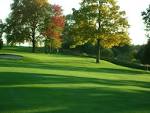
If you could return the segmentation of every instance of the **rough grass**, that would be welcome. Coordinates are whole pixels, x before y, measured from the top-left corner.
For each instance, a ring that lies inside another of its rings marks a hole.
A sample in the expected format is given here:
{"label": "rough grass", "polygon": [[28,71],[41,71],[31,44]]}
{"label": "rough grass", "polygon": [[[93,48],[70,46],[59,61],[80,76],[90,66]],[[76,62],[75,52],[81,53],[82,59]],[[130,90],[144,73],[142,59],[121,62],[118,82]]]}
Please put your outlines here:
{"label": "rough grass", "polygon": [[0,59],[0,113],[150,113],[150,73],[144,71],[123,67],[115,65],[106,61],[102,61],[101,64],[95,64],[95,59],[89,58],[79,57],[60,55],[56,55],[34,54],[26,52],[22,52],[22,50],[27,51],[26,48],[21,48],[21,50],[17,48],[7,48],[0,51],[0,53],[11,53],[24,56],[24,60],[14,60]]}

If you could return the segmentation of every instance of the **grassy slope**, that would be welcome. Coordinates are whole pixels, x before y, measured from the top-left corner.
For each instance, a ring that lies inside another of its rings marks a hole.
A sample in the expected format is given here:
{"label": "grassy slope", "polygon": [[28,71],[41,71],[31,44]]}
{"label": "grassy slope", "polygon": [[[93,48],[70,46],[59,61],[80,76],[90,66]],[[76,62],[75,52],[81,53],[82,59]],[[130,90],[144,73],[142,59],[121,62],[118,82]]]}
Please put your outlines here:
{"label": "grassy slope", "polygon": [[13,53],[23,55],[24,59],[20,61],[0,59],[0,113],[150,113],[150,73],[142,71],[119,66],[104,61],[100,64],[94,64],[95,60],[90,58],[72,57],[74,56],[56,55],[34,54],[23,52],[16,52],[16,49],[10,49],[5,50],[1,50],[0,53]]}

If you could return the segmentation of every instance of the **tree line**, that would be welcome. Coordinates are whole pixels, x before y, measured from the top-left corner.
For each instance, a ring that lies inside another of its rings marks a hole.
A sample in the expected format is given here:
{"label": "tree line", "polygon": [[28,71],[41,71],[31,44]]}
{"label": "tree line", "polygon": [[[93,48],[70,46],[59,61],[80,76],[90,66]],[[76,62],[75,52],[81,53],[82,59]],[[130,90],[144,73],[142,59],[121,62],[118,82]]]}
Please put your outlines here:
{"label": "tree line", "polygon": [[[116,48],[119,46],[124,46],[131,45],[131,40],[128,33],[129,23],[128,23],[125,11],[121,10],[116,0],[82,0],[80,4],[79,10],[73,9],[73,13],[65,16],[64,17],[62,7],[58,5],[52,5],[46,0],[14,0],[11,6],[11,12],[6,20],[6,23],[0,23],[0,27],[1,31],[5,32],[6,36],[5,37],[9,45],[14,45],[20,43],[29,42],[27,43],[32,43],[32,52],[35,52],[35,48],[40,44],[45,47],[45,52],[49,53],[55,50],[59,51],[60,48],[70,49],[71,48],[76,48],[87,45],[94,49],[94,53],[96,57],[96,63],[100,63],[100,57],[103,52],[104,48]],[[146,30],[149,31],[150,22],[149,18],[150,8],[148,8],[146,12],[142,12],[143,20],[145,20]],[[149,42],[144,50],[145,59],[149,57]],[[149,34],[146,35],[149,37]]]}
{"label": "tree line", "polygon": [[55,49],[59,48],[61,44],[61,34],[63,30],[65,23],[64,25],[65,18],[62,12],[62,10],[61,6],[57,5],[52,5],[48,3],[48,0],[14,0],[12,4],[11,5],[11,12],[6,20],[6,23],[4,23],[4,31],[6,34],[5,39],[6,37],[7,43],[7,44],[12,45],[16,45],[14,44],[29,42],[27,43],[32,43],[32,51],[34,54],[36,46],[42,42],[46,49],[46,51],[50,51],[51,45],[53,44]]}

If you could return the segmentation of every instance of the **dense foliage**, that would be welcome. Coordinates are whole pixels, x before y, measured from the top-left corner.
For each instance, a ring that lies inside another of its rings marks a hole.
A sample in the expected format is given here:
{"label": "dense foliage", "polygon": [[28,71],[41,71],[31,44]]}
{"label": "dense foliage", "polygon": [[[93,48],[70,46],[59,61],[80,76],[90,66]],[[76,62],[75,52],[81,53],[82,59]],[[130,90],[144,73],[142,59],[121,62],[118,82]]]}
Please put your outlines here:
{"label": "dense foliage", "polygon": [[145,47],[144,53],[144,57],[143,60],[144,58],[143,63],[145,64],[149,64],[150,66],[150,39]]}
{"label": "dense foliage", "polygon": [[149,42],[145,45],[141,46],[137,54],[137,57],[135,58],[139,59],[142,64],[150,64],[150,41],[147,41]]}
{"label": "dense foliage", "polygon": [[32,44],[32,48],[33,46],[32,52],[35,52],[35,48],[38,42],[38,38],[42,37],[41,36],[40,30],[43,29],[44,26],[47,21],[47,17],[48,19],[51,15],[51,7],[47,0],[14,0],[14,1],[11,6],[11,10],[12,10],[9,16],[6,20],[6,31],[5,29],[7,36],[6,35],[7,43],[12,43],[14,44],[19,42],[20,43],[24,43],[25,41],[33,43]]}
{"label": "dense foliage", "polygon": [[142,12],[143,19],[146,27],[146,29],[145,29],[147,34],[146,34],[148,38],[148,42],[146,46],[145,44],[143,56],[144,57],[140,60],[142,60],[142,63],[146,64],[150,64],[150,4],[149,7],[145,10],[147,11]]}
{"label": "dense foliage", "polygon": [[43,32],[43,34],[45,37],[45,46],[46,52],[52,52],[55,48],[57,51],[60,47],[61,49],[62,41],[62,37],[61,35],[63,34],[61,34],[64,28],[65,20],[65,19],[62,12],[61,6],[57,5],[53,5],[52,8],[52,14],[53,14],[50,19],[48,24],[46,26]]}
{"label": "dense foliage", "polygon": [[[13,2],[11,5],[11,12],[5,23],[0,22],[0,43],[2,48],[3,42],[2,35],[5,31],[6,35],[7,44],[14,45],[23,43],[27,42],[28,44],[32,44],[32,52],[35,52],[35,48],[39,46],[45,47],[44,51],[48,53],[60,50],[66,51],[72,51],[72,53],[77,53],[86,54],[96,58],[96,62],[99,63],[100,56],[101,54],[101,58],[113,59],[121,61],[127,61],[127,62],[149,64],[149,41],[147,45],[139,46],[130,45],[130,39],[128,35],[128,31],[129,25],[126,16],[125,12],[120,10],[120,8],[115,0],[82,0],[80,6],[79,10],[73,9],[73,13],[65,16],[63,14],[63,9],[58,5],[52,5],[46,0],[13,0]],[[150,17],[149,19],[150,11],[150,6],[146,11],[142,12],[143,19],[146,26],[147,37],[149,37],[150,25]]]}
{"label": "dense foliage", "polygon": [[124,11],[120,11],[120,9],[115,0],[102,0],[104,1],[98,0],[84,0],[81,2],[81,6],[79,10],[73,10],[72,21],[68,20],[69,25],[72,30],[70,34],[72,35],[74,44],[73,42],[72,48],[78,45],[82,45],[86,43],[91,43],[97,47],[97,57],[96,62],[99,63],[100,53],[100,47],[110,48],[114,46],[117,46],[130,43],[130,38],[129,40],[127,29],[128,31],[128,24],[127,20],[125,16],[125,12]]}

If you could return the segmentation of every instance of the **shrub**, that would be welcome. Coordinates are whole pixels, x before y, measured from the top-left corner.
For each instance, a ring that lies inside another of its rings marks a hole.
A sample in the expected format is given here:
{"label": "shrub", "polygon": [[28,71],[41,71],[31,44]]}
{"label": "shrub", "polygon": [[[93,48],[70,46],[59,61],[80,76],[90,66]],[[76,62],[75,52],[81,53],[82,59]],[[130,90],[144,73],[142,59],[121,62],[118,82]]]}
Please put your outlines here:
{"label": "shrub", "polygon": [[150,64],[150,39],[147,44],[144,49],[145,49],[144,52],[144,54],[142,62],[144,64]]}
{"label": "shrub", "polygon": [[104,58],[104,60],[111,62],[115,64],[127,67],[132,68],[144,70],[149,70],[150,72],[150,66],[147,67],[147,65],[145,65],[134,63],[123,61],[121,61],[117,59],[112,59]]}
{"label": "shrub", "polygon": [[148,42],[146,45],[142,45],[138,51],[136,55],[136,58],[143,64],[149,64],[150,66],[150,38]]}
{"label": "shrub", "polygon": [[112,50],[113,49],[103,48],[101,50],[101,57],[104,58],[102,57],[107,58],[114,58],[114,54]]}

